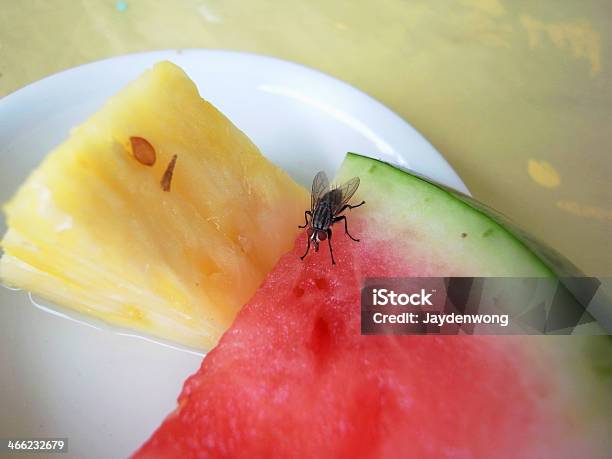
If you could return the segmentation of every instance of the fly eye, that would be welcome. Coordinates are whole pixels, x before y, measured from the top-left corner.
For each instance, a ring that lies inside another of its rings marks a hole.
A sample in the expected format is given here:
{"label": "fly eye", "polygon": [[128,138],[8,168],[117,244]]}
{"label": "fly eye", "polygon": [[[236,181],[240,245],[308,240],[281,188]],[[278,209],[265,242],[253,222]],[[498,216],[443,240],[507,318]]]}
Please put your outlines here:
{"label": "fly eye", "polygon": [[317,238],[322,241],[327,239],[327,233],[324,231],[318,231]]}
{"label": "fly eye", "polygon": [[309,237],[312,236],[313,232],[313,229],[312,228],[308,228],[307,230],[307,234]]}

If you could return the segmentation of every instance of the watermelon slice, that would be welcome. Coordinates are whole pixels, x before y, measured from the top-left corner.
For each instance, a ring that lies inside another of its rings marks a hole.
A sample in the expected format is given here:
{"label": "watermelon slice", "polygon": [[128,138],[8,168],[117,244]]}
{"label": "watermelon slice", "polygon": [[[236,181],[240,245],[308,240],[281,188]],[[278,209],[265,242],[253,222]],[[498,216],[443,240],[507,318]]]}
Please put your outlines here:
{"label": "watermelon slice", "polygon": [[362,183],[355,200],[366,199],[367,205],[348,213],[350,232],[362,240],[356,244],[337,229],[334,235],[334,249],[337,265],[332,266],[326,249],[300,260],[307,240],[304,233],[297,240],[294,250],[284,256],[214,349],[206,356],[199,371],[186,381],[176,409],[133,457],[138,458],[263,458],[271,457],[382,458],[611,458],[612,342],[608,336],[361,336],[360,331],[360,288],[363,277],[390,276],[552,276],[551,271],[526,247],[495,222],[438,187],[382,163],[355,155],[349,155],[340,172],[340,181],[359,175]]}

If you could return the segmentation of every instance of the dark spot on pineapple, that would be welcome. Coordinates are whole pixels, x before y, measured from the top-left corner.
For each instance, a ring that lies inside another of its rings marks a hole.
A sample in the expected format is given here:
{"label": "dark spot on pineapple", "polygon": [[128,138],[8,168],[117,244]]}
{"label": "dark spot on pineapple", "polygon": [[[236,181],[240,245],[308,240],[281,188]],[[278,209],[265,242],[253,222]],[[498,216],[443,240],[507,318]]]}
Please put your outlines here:
{"label": "dark spot on pineapple", "polygon": [[329,289],[329,285],[326,279],[322,278],[318,278],[314,280],[314,281],[317,288],[324,291]]}
{"label": "dark spot on pineapple", "polygon": [[467,233],[463,232],[462,234],[461,232],[461,237],[464,238],[465,238],[469,235]]}
{"label": "dark spot on pineapple", "polygon": [[303,296],[305,292],[304,289],[298,286],[295,286],[293,290],[293,295],[294,293],[295,297],[299,298]]}
{"label": "dark spot on pineapple", "polygon": [[367,173],[372,173],[376,170],[378,166],[375,164],[372,165],[368,168]]}
{"label": "dark spot on pineapple", "polygon": [[312,331],[309,346],[313,353],[317,359],[317,362],[320,366],[326,362],[331,350],[332,338],[330,328],[327,322],[324,318],[319,316],[315,321]]}
{"label": "dark spot on pineapple", "polygon": [[485,238],[490,236],[494,233],[494,229],[492,228],[490,228],[483,232],[482,237],[486,237]]}
{"label": "dark spot on pineapple", "polygon": [[133,155],[136,160],[140,163],[147,166],[153,166],[156,161],[156,153],[154,147],[145,139],[141,137],[130,137],[130,141]]}
{"label": "dark spot on pineapple", "polygon": [[171,183],[176,162],[177,157],[176,153],[169,162],[160,182],[162,189],[166,192],[170,191]]}
{"label": "dark spot on pineapple", "polygon": [[201,273],[206,278],[220,274],[222,269],[218,266],[210,257],[202,262],[200,267]]}

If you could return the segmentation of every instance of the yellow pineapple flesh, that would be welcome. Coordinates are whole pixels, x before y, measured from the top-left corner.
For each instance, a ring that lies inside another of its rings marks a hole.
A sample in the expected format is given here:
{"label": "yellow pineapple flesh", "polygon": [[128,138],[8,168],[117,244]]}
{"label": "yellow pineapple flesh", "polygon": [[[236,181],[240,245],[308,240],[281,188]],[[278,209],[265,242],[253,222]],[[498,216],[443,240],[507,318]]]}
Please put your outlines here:
{"label": "yellow pineapple flesh", "polygon": [[[111,99],[104,108],[72,132],[68,140],[50,153],[41,166],[32,173],[5,208],[8,230],[1,243],[4,253],[0,261],[0,277],[6,285],[25,289],[56,303],[112,323],[199,349],[211,348],[230,323],[240,306],[247,301],[280,256],[291,248],[308,203],[308,192],[260,154],[255,145],[212,105],[201,98],[194,83],[176,65],[162,61]],[[174,171],[167,169],[175,154]]]}

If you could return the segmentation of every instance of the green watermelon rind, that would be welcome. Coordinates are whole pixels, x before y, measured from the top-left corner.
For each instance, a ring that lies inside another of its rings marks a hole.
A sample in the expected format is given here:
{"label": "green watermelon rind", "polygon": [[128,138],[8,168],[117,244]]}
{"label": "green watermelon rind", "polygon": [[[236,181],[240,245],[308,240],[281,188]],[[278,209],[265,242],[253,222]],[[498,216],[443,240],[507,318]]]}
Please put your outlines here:
{"label": "green watermelon rind", "polygon": [[[467,250],[476,253],[484,253],[487,258],[476,265],[478,272],[464,272],[463,275],[473,276],[526,277],[555,277],[555,272],[508,229],[491,217],[460,199],[446,188],[387,163],[354,153],[348,153],[338,175],[338,184],[356,175],[362,179],[357,199],[366,199],[370,214],[373,207],[384,202],[386,208],[403,209],[404,215],[386,216],[386,221],[377,221],[376,223],[392,225],[399,220],[399,226],[406,226],[405,218],[413,219],[409,227],[418,228],[425,221],[428,226],[420,231],[424,243],[434,237],[437,246],[449,246],[468,245]],[[432,227],[431,222],[437,222],[437,228]],[[495,258],[504,261],[500,264],[495,262]],[[418,215],[410,215],[416,210]],[[462,213],[461,217],[457,218],[457,213]]]}

